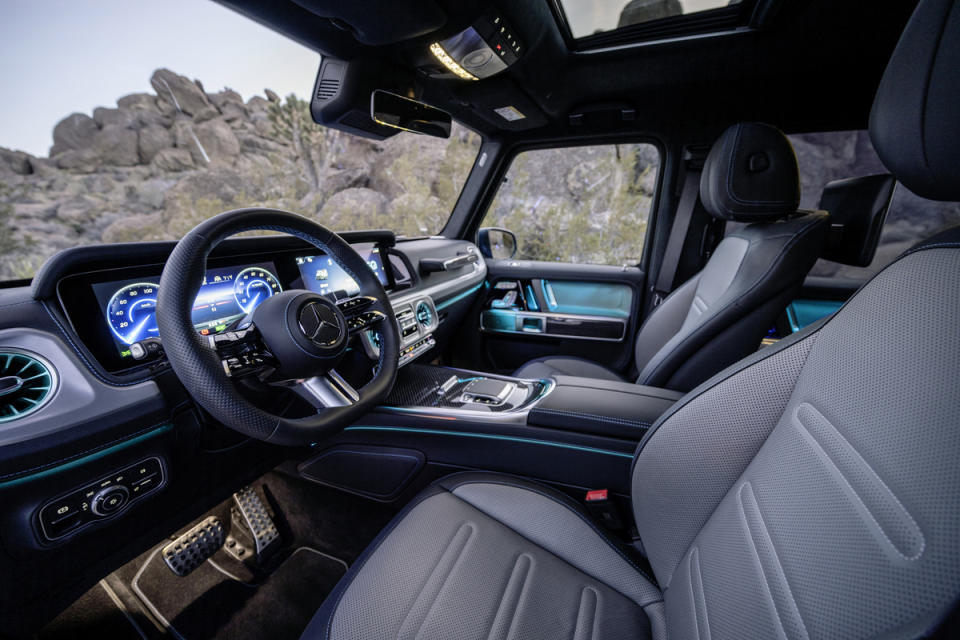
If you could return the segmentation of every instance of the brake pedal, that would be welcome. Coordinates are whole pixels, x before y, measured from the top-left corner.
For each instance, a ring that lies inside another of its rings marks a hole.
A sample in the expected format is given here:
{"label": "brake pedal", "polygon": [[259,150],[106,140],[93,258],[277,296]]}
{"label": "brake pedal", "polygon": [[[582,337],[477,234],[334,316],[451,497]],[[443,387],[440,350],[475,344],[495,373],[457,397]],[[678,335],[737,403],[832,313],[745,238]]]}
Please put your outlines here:
{"label": "brake pedal", "polygon": [[214,516],[210,516],[193,527],[163,548],[161,554],[168,567],[177,575],[182,577],[187,575],[208,559],[223,545],[225,535],[223,526],[218,518]]}
{"label": "brake pedal", "polygon": [[[254,543],[254,549],[258,558],[262,557],[264,553],[280,536],[276,526],[268,514],[266,506],[255,491],[248,485],[233,495],[234,501],[241,520],[247,530],[252,536]],[[228,544],[228,552],[231,546]]]}

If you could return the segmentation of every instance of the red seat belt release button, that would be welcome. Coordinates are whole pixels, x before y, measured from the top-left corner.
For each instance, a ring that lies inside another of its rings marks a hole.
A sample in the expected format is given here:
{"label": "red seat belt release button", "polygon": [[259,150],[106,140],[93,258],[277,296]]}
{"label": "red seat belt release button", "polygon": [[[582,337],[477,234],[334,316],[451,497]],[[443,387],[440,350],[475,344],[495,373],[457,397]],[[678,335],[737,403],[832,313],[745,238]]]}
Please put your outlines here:
{"label": "red seat belt release button", "polygon": [[589,503],[607,501],[609,496],[608,489],[599,489],[595,490],[591,490],[586,493],[585,501]]}

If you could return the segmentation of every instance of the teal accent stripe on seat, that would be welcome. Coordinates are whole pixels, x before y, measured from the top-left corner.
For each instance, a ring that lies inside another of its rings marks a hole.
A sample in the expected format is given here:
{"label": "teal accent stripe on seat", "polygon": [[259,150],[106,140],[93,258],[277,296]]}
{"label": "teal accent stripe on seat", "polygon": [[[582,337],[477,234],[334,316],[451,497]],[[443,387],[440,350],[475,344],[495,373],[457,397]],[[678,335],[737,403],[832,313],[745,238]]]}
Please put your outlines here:
{"label": "teal accent stripe on seat", "polygon": [[355,425],[348,427],[343,431],[390,432],[413,433],[482,439],[506,441],[553,447],[624,458],[632,460],[634,456],[632,453],[626,453],[586,446],[543,440],[503,435],[435,429],[404,427]]}
{"label": "teal accent stripe on seat", "polygon": [[86,455],[81,456],[62,464],[53,463],[45,467],[37,467],[35,472],[12,479],[0,482],[0,487],[17,485],[22,483],[56,474],[99,459],[174,429],[172,423],[164,423],[140,435]]}

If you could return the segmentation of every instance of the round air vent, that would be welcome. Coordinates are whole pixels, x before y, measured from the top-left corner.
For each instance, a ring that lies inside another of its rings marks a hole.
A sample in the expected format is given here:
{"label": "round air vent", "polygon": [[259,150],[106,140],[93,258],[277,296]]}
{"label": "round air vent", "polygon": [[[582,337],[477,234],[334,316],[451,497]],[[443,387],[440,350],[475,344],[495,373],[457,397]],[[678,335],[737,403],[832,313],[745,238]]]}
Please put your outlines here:
{"label": "round air vent", "polygon": [[41,408],[51,398],[56,382],[54,370],[49,364],[37,356],[22,351],[0,350],[0,423],[20,419]]}
{"label": "round air vent", "polygon": [[429,304],[424,301],[420,301],[417,305],[415,315],[418,322],[422,327],[427,328],[433,323],[433,311]]}

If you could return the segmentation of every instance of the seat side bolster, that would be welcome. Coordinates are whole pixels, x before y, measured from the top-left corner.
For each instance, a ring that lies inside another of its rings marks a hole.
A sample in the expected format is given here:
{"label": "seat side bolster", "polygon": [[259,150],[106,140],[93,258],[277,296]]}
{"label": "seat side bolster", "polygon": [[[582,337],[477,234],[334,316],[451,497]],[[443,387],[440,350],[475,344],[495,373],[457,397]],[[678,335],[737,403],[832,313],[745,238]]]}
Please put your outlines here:
{"label": "seat side bolster", "polygon": [[535,483],[494,474],[479,474],[475,477],[471,474],[464,474],[445,483],[455,496],[595,579],[602,582],[643,607],[662,600],[662,595],[653,578],[615,542],[607,537],[588,517],[581,506],[566,496]]}

